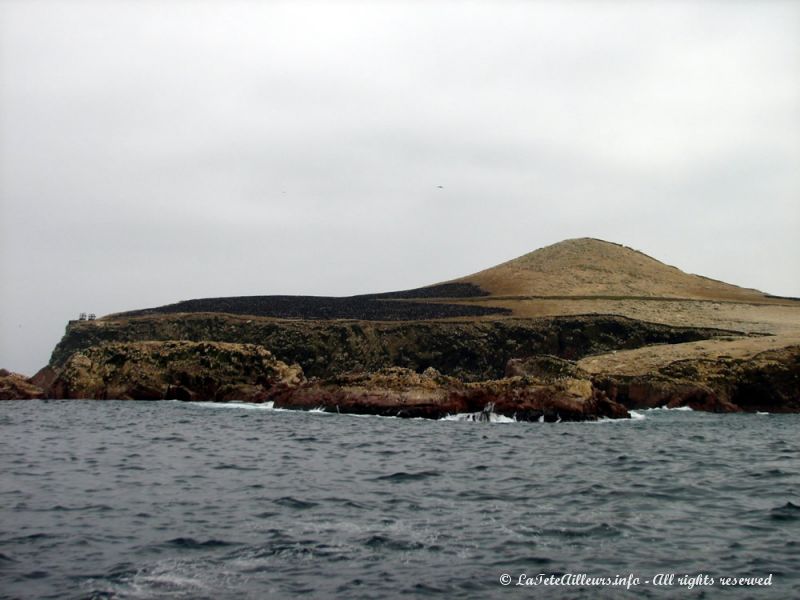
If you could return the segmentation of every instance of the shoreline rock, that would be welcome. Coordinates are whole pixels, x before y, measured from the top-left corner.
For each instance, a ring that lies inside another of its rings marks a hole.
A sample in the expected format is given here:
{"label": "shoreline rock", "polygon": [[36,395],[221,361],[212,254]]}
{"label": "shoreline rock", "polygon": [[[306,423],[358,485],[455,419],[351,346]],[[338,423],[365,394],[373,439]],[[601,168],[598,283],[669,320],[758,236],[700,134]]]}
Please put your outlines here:
{"label": "shoreline rock", "polygon": [[61,367],[48,367],[30,378],[0,370],[0,398],[128,399],[153,400],[272,402],[279,408],[408,417],[440,418],[452,414],[490,412],[527,421],[589,420],[630,417],[629,410],[663,407],[686,407],[707,412],[800,412],[800,345],[763,352],[748,359],[680,359],[645,374],[589,373],[570,360],[550,355],[537,355],[508,360],[503,378],[469,381],[428,368],[421,372],[397,366],[370,371],[352,371],[323,378],[306,378],[300,365],[286,365],[261,345],[190,341],[106,342],[72,354]]}
{"label": "shoreline rock", "polygon": [[32,379],[18,373],[11,372],[5,369],[0,369],[0,400],[16,400],[43,399],[45,396],[45,391],[33,382]]}
{"label": "shoreline rock", "polygon": [[602,418],[629,418],[629,413],[622,405],[607,398],[604,393],[596,390],[588,380],[566,379],[551,383],[527,377],[516,377],[478,382],[465,383],[455,378],[443,375],[433,369],[428,369],[420,374],[406,368],[392,367],[373,373],[348,374],[335,379],[311,381],[292,388],[281,390],[272,397],[276,408],[311,410],[321,408],[329,412],[334,412],[437,419],[453,414],[490,412],[523,421],[581,421]]}
{"label": "shoreline rock", "polygon": [[296,365],[289,366],[278,360],[265,348],[249,344],[235,344],[212,342],[187,342],[183,341],[155,342],[140,342],[103,344],[72,355],[61,368],[42,375],[41,380],[52,380],[47,389],[47,398],[81,399],[194,400],[221,400],[264,401],[272,390],[294,385],[303,380],[302,370]]}
{"label": "shoreline rock", "polygon": [[789,346],[784,348],[762,352],[748,359],[719,358],[715,359],[690,359],[675,361],[647,374],[633,376],[613,374],[600,374],[593,378],[593,383],[610,397],[630,409],[664,406],[671,408],[687,406],[695,410],[714,412],[747,412],[800,413],[800,346]]}

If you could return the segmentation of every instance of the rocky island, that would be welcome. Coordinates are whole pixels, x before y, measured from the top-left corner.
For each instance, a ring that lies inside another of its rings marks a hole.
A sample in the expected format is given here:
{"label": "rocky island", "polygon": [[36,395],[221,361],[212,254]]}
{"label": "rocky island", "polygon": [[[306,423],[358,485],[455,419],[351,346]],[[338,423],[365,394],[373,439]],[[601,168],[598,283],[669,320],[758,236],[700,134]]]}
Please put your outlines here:
{"label": "rocky island", "polygon": [[399,416],[438,418],[452,413],[499,414],[522,420],[557,421],[628,417],[631,409],[665,406],[719,412],[800,412],[800,300],[776,297],[684,272],[624,246],[590,238],[564,241],[461,279],[412,290],[338,298],[291,296],[260,296],[196,299],[159,307],[70,322],[48,365],[30,379],[0,370],[0,398],[160,399],[271,402],[277,407]]}

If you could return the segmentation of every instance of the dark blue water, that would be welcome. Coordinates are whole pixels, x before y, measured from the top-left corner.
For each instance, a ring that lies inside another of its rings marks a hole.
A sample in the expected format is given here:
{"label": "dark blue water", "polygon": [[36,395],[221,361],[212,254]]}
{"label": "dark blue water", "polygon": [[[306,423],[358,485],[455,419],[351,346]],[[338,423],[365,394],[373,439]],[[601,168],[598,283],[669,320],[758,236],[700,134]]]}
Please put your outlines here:
{"label": "dark blue water", "polygon": [[[800,415],[716,415],[677,411],[647,411],[644,419],[627,422],[537,424],[404,420],[164,402],[0,402],[0,596],[6,598],[294,598],[301,594],[314,598],[454,597],[463,598],[800,598]],[[639,577],[631,590],[607,585],[517,586],[521,574]],[[718,577],[765,577],[773,575],[770,586],[722,587]],[[714,577],[715,584],[690,588],[677,579],[685,575]],[[672,585],[653,586],[656,574],[676,575]],[[508,587],[499,582],[505,573],[513,579]]]}

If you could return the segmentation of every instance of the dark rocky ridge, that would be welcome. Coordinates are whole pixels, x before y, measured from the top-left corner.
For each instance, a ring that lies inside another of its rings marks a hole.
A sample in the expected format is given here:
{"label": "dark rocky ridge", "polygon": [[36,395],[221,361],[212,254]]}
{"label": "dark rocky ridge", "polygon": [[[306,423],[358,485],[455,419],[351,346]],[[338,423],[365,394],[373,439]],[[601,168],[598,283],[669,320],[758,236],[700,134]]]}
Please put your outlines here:
{"label": "dark rocky ridge", "polygon": [[460,282],[451,282],[400,291],[388,292],[355,296],[355,298],[382,299],[411,299],[434,298],[465,298],[484,297],[489,296],[488,292],[482,289],[476,284]]}
{"label": "dark rocky ridge", "polygon": [[200,314],[150,316],[84,322],[72,321],[51,356],[50,367],[59,368],[74,353],[105,342],[124,342],[182,340],[257,344],[269,349],[278,359],[288,364],[298,363],[307,377],[331,377],[353,371],[371,371],[396,366],[420,372],[430,367],[448,375],[471,381],[502,378],[509,359],[541,354],[549,354],[575,360],[587,355],[654,344],[673,344],[730,335],[734,332],[701,328],[683,328],[643,322],[623,317],[603,315],[533,319],[508,318],[489,321],[421,321],[401,322],[347,321],[301,321],[245,318],[229,315]]}
{"label": "dark rocky ridge", "polygon": [[127,312],[116,315],[126,317],[165,314],[188,313],[220,313],[289,319],[327,320],[336,319],[350,319],[387,321],[433,319],[511,314],[510,309],[459,304],[414,302],[409,299],[446,299],[483,297],[489,294],[475,285],[467,283],[449,283],[411,290],[345,297],[301,296],[282,295],[225,297],[188,300],[164,306]]}

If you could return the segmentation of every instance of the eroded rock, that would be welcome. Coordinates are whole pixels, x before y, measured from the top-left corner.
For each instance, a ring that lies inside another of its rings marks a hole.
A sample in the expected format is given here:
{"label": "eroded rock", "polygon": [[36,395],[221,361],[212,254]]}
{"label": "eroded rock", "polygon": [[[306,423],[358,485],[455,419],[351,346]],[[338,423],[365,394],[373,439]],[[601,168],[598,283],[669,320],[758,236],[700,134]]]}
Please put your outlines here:
{"label": "eroded rock", "polygon": [[800,412],[800,346],[791,346],[760,353],[748,359],[721,358],[713,359],[691,359],[675,361],[652,372],[641,375],[629,376],[610,373],[595,376],[594,384],[611,398],[631,409],[664,406],[671,408],[687,406],[697,410],[716,412]]}
{"label": "eroded rock", "polygon": [[624,407],[608,398],[593,387],[590,381],[567,378],[554,383],[547,383],[527,377],[515,377],[506,379],[467,383],[429,369],[421,374],[408,369],[395,367],[372,373],[357,373],[324,380],[311,381],[290,389],[281,390],[273,396],[276,407],[295,409],[310,409],[321,408],[330,412],[373,414],[388,416],[438,418],[453,414],[482,412],[489,405],[495,413],[522,420],[594,420],[600,418],[624,418],[630,416]]}
{"label": "eroded rock", "polygon": [[85,399],[123,399],[156,400],[160,399],[265,401],[274,390],[295,385],[304,380],[301,368],[278,361],[267,349],[257,345],[208,342],[163,341],[102,344],[73,354],[61,369],[57,370],[48,389],[48,396],[52,398]]}
{"label": "eroded rock", "polygon": [[43,389],[36,385],[28,378],[22,374],[11,372],[5,369],[0,369],[0,400],[40,399],[45,397]]}

